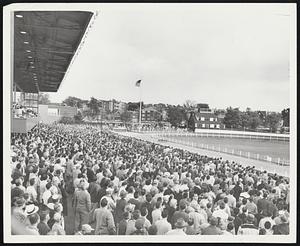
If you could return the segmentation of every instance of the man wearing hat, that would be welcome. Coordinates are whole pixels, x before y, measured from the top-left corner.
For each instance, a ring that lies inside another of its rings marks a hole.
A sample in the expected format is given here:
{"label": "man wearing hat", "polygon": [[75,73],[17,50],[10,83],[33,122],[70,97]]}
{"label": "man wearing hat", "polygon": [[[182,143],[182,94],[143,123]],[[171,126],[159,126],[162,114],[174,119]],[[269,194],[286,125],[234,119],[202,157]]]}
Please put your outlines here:
{"label": "man wearing hat", "polygon": [[275,225],[274,224],[273,230],[274,230],[273,234],[276,235],[289,235],[289,224],[288,219],[286,215],[283,214],[279,216],[280,220],[279,224]]}
{"label": "man wearing hat", "polygon": [[40,235],[47,235],[51,230],[48,225],[47,223],[50,218],[49,214],[49,210],[42,210],[44,211],[40,211],[40,221],[37,226]]}
{"label": "man wearing hat", "polygon": [[25,232],[31,235],[40,235],[37,226],[40,220],[40,216],[35,212],[32,212],[34,213],[28,215],[28,222],[29,222],[26,226],[27,232]]}
{"label": "man wearing hat", "polygon": [[12,216],[14,216],[19,222],[24,223],[25,223],[27,215],[24,211],[25,203],[25,199],[22,197],[15,197],[14,200],[12,210]]}
{"label": "man wearing hat", "polygon": [[82,227],[81,231],[78,232],[74,235],[93,235],[93,233],[94,229],[88,224],[84,224],[83,226],[82,224]]}
{"label": "man wearing hat", "polygon": [[243,224],[239,227],[237,235],[259,235],[259,231],[257,227],[254,225],[255,219],[254,215],[250,214],[248,214],[246,221],[247,222]]}
{"label": "man wearing hat", "polygon": [[113,216],[111,212],[107,207],[108,206],[108,202],[106,198],[103,198],[100,203],[100,208],[95,209],[93,217],[93,221],[96,221],[95,235],[114,235],[116,231],[114,220]]}
{"label": "man wearing hat", "polygon": [[210,224],[209,226],[202,229],[202,233],[200,234],[205,235],[221,235],[222,233],[222,231],[217,227],[218,223],[218,218],[214,217],[211,217],[209,220],[209,224]]}
{"label": "man wearing hat", "polygon": [[174,225],[175,227],[175,229],[169,231],[164,235],[186,235],[185,231],[184,231],[187,226],[187,224],[183,218],[179,218],[179,220],[178,218]]}
{"label": "man wearing hat", "polygon": [[83,224],[87,224],[89,219],[89,212],[91,209],[91,200],[90,195],[85,189],[85,183],[83,179],[79,184],[79,186],[74,195],[73,205],[75,212],[75,229],[76,231],[81,230],[82,223]]}
{"label": "man wearing hat", "polygon": [[118,224],[123,218],[123,214],[125,210],[125,207],[127,203],[126,198],[127,192],[124,190],[123,189],[120,193],[120,199],[118,199],[116,203],[115,216],[115,222],[117,226]]}

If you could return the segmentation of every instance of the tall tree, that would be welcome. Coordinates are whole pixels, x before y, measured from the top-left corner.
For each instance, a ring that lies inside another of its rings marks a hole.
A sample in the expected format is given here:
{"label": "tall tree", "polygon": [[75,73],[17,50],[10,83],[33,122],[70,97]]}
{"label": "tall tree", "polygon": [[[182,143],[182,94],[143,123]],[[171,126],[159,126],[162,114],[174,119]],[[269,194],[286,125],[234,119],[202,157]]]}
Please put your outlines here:
{"label": "tall tree", "polygon": [[230,107],[226,109],[226,113],[224,119],[224,123],[227,129],[228,128],[239,128],[240,124],[240,120],[241,116],[240,117],[240,112],[239,108],[234,108]]}
{"label": "tall tree", "polygon": [[96,99],[97,98],[91,97],[90,101],[88,102],[88,106],[92,111],[93,116],[95,116],[99,115],[100,111],[100,107],[102,106],[101,102]]}
{"label": "tall tree", "polygon": [[196,107],[196,101],[190,100],[186,100],[184,104],[183,103],[184,108],[188,109],[188,110],[192,109]]}
{"label": "tall tree", "polygon": [[256,129],[262,122],[257,112],[251,112],[251,113],[248,120],[247,125],[247,127],[251,129],[252,130],[256,130]]}
{"label": "tall tree", "polygon": [[172,106],[168,108],[167,113],[168,117],[168,121],[170,122],[172,126],[178,127],[180,126],[182,122],[186,121],[187,119],[186,113],[184,109],[179,105],[177,106]]}
{"label": "tall tree", "polygon": [[39,104],[49,104],[50,103],[49,94],[45,93],[39,93]]}
{"label": "tall tree", "polygon": [[[129,111],[134,111],[139,110],[140,104],[139,102],[129,102],[127,105],[128,108],[126,109]],[[142,101],[142,109],[144,105]]]}
{"label": "tall tree", "polygon": [[281,111],[281,115],[283,122],[283,126],[285,127],[289,127],[290,125],[290,108],[287,108]]}
{"label": "tall tree", "polygon": [[74,117],[75,122],[77,123],[81,123],[83,119],[83,116],[81,112],[79,110],[78,112]]}
{"label": "tall tree", "polygon": [[269,127],[271,132],[276,132],[276,131],[280,124],[281,118],[281,114],[279,113],[271,112],[273,113],[269,113],[266,117],[266,123],[268,127]]}
{"label": "tall tree", "polygon": [[83,100],[79,98],[70,96],[66,98],[62,103],[66,104],[68,106],[81,108],[82,106],[82,102]]}
{"label": "tall tree", "polygon": [[192,112],[191,111],[190,116],[188,120],[187,125],[188,130],[192,131],[193,132],[194,132],[196,127],[195,126],[196,119],[195,118],[195,114],[196,113]]}

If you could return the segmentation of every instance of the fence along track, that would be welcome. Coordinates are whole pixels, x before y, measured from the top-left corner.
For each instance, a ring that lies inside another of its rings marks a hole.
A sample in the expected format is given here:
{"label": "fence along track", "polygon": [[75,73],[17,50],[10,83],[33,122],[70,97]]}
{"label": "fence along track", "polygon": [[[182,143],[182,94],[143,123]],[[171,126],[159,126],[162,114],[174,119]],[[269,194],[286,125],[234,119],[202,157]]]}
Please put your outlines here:
{"label": "fence along track", "polygon": [[252,135],[234,134],[214,133],[198,133],[176,132],[142,132],[144,133],[148,133],[163,141],[167,141],[184,145],[214,151],[221,153],[224,153],[232,155],[239,156],[246,158],[251,159],[274,163],[281,166],[290,166],[289,160],[278,158],[273,158],[269,156],[243,151],[237,150],[230,148],[222,147],[219,145],[218,147],[213,145],[203,144],[176,139],[172,138],[173,137],[183,136],[188,137],[209,137],[240,138],[258,140],[282,141],[286,142],[290,140],[286,137],[274,136],[266,136]]}

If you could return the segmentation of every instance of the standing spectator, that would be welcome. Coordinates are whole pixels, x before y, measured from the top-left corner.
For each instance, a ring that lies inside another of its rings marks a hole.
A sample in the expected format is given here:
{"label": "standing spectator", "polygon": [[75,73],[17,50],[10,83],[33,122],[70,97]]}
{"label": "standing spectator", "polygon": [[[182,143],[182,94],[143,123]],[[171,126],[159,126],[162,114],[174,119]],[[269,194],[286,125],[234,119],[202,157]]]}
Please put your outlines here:
{"label": "standing spectator", "polygon": [[132,235],[148,235],[148,233],[146,229],[144,227],[144,220],[140,218],[137,221],[136,219],[135,226],[136,230],[135,231],[130,234]]}
{"label": "standing spectator", "polygon": [[123,212],[123,218],[124,219],[120,220],[118,227],[118,235],[126,235],[127,225],[129,220],[129,216],[130,216],[129,212],[125,211],[127,212]]}
{"label": "standing spectator", "polygon": [[178,218],[174,225],[175,227],[175,229],[171,230],[166,233],[166,235],[186,235],[186,233],[184,231],[185,227],[186,229],[187,224],[183,218],[179,218],[179,220]]}
{"label": "standing spectator", "polygon": [[218,219],[214,217],[211,217],[209,222],[210,224],[209,226],[203,229],[201,234],[204,235],[221,235],[222,233],[222,231],[217,227],[218,221]]}
{"label": "standing spectator", "polygon": [[127,204],[126,198],[127,192],[124,190],[123,189],[120,193],[120,200],[119,198],[116,203],[115,216],[115,220],[117,226],[123,218],[123,214],[125,210],[125,208]]}
{"label": "standing spectator", "polygon": [[73,205],[75,212],[75,231],[80,231],[81,229],[82,224],[87,224],[89,219],[88,214],[89,216],[89,212],[91,209],[91,203],[90,194],[86,191],[85,186],[85,181],[81,180],[77,190],[74,195]]}
{"label": "standing spectator", "polygon": [[239,229],[237,234],[240,235],[259,235],[259,231],[257,227],[254,224],[255,219],[254,215],[250,214],[247,217],[247,222],[241,225]]}
{"label": "standing spectator", "polygon": [[186,204],[184,202],[180,204],[179,205],[179,211],[176,211],[173,216],[172,219],[172,228],[175,228],[175,223],[177,223],[177,220],[180,218],[184,219],[185,222],[187,222],[189,218],[189,215],[185,212],[186,208]]}
{"label": "standing spectator", "polygon": [[161,214],[162,210],[161,206],[161,202],[157,201],[159,202],[156,202],[155,208],[152,212],[152,224],[155,224],[156,222],[157,221],[161,219],[162,219]]}
{"label": "standing spectator", "polygon": [[50,218],[49,215],[49,210],[43,210],[45,211],[41,211],[40,216],[40,221],[37,226],[40,235],[46,235],[52,230],[49,227],[47,223]]}
{"label": "standing spectator", "polygon": [[275,225],[274,224],[273,230],[273,234],[276,235],[289,235],[289,225],[287,217],[285,215],[281,215],[280,217],[280,221],[279,224]]}
{"label": "standing spectator", "polygon": [[106,198],[103,198],[100,203],[100,208],[96,209],[95,208],[93,219],[93,221],[96,221],[95,235],[112,235],[116,234],[116,230],[114,221],[113,216],[111,212],[107,207],[108,206],[108,202]]}
{"label": "standing spectator", "polygon": [[167,209],[164,209],[161,213],[161,217],[162,217],[161,219],[156,221],[155,224],[155,225],[157,228],[157,235],[165,235],[168,231],[172,230],[172,226],[171,225],[167,220],[168,216],[168,212]]}
{"label": "standing spectator", "polygon": [[27,226],[26,224],[26,228],[30,233],[32,235],[40,235],[37,226],[40,221],[40,216],[36,213],[32,213],[34,214],[30,214],[28,217],[29,224]]}
{"label": "standing spectator", "polygon": [[50,233],[56,235],[64,235],[66,234],[63,228],[62,223],[62,217],[60,213],[55,213],[53,217],[54,223],[53,225]]}
{"label": "standing spectator", "polygon": [[130,218],[127,224],[126,233],[126,235],[131,235],[131,233],[132,233],[136,230],[135,223],[140,217],[140,211],[138,210],[134,210],[132,214],[131,219]]}

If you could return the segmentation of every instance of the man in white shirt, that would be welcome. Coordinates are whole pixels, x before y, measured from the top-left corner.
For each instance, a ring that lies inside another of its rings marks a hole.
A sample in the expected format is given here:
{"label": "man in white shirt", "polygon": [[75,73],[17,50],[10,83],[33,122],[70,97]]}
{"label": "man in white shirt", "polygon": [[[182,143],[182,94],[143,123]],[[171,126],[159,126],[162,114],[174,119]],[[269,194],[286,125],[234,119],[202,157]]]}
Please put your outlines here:
{"label": "man in white shirt", "polygon": [[44,193],[42,195],[42,199],[44,204],[46,205],[48,204],[48,200],[52,195],[51,191],[50,191],[52,184],[49,182],[48,182],[45,187],[46,187],[46,189]]}
{"label": "man in white shirt", "polygon": [[157,202],[155,206],[155,208],[152,212],[152,224],[155,224],[155,222],[161,219],[162,219],[161,212],[162,211],[161,208],[161,203],[159,202]]}
{"label": "man in white shirt", "polygon": [[207,220],[203,214],[199,213],[200,209],[200,206],[197,204],[193,204],[192,207],[194,210],[195,211],[191,211],[188,215],[189,215],[189,218],[193,219],[194,223],[194,229],[196,233],[200,233],[201,229],[201,225],[207,222]]}
{"label": "man in white shirt", "polygon": [[227,222],[229,216],[228,215],[225,210],[225,206],[224,202],[221,202],[219,206],[219,209],[215,210],[212,215],[212,216],[216,218],[220,218],[222,221]]}
{"label": "man in white shirt", "polygon": [[172,226],[171,225],[167,220],[168,214],[168,210],[166,209],[164,209],[161,214],[162,219],[158,220],[155,223],[156,228],[157,226],[157,235],[164,235],[168,232],[172,230]]}

